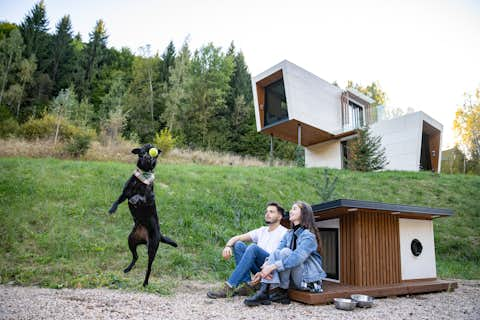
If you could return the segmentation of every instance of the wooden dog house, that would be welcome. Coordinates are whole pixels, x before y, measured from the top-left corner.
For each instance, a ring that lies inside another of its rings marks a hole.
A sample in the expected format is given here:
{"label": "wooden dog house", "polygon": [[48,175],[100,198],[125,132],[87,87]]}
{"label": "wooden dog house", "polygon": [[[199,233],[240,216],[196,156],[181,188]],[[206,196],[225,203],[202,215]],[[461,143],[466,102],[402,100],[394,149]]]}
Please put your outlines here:
{"label": "wooden dog house", "polygon": [[433,223],[434,218],[447,217],[453,214],[452,210],[353,200],[341,199],[312,206],[316,220],[316,224],[321,233],[324,253],[324,268],[327,274],[324,284],[324,293],[314,294],[293,290],[289,293],[292,299],[309,304],[319,304],[331,302],[335,297],[348,297],[352,294],[361,293],[376,297],[380,297],[451,290],[457,287],[456,283],[437,279],[436,270]]}

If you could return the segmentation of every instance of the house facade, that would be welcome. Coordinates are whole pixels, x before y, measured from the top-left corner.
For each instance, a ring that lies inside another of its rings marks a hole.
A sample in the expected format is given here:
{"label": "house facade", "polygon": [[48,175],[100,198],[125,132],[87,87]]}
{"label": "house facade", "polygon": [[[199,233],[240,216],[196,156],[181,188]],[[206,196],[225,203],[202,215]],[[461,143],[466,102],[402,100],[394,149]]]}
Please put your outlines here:
{"label": "house facade", "polygon": [[257,131],[269,135],[305,146],[305,166],[310,167],[344,168],[348,157],[348,143],[357,136],[357,129],[367,125],[371,128],[372,134],[382,137],[382,144],[385,148],[388,164],[386,169],[415,171],[422,170],[440,171],[440,157],[441,135],[443,128],[441,124],[423,112],[417,112],[389,120],[382,120],[382,109],[374,107],[372,99],[353,89],[343,89],[330,83],[288,61],[285,60],[252,78]]}

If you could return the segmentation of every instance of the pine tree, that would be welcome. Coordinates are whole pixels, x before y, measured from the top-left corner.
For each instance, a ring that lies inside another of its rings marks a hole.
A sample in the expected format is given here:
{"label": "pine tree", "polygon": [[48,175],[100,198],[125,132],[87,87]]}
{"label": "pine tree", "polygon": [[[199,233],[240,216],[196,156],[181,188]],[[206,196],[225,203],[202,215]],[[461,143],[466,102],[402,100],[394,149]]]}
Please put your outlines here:
{"label": "pine tree", "polygon": [[47,66],[42,63],[48,58],[48,26],[49,22],[46,13],[46,9],[44,1],[42,0],[40,2],[36,3],[29,13],[25,17],[20,26],[20,29],[26,46],[24,54],[25,57],[29,57],[34,54],[39,62],[40,61],[42,66],[41,70]]}
{"label": "pine tree", "polygon": [[174,136],[182,136],[183,131],[180,122],[181,113],[185,111],[185,107],[189,102],[189,92],[188,87],[191,80],[190,74],[191,56],[188,44],[188,40],[186,40],[183,45],[175,60],[173,67],[170,72],[169,83],[170,81],[170,88],[164,93],[165,109],[161,117],[161,118]]}
{"label": "pine tree", "polygon": [[369,127],[365,127],[357,130],[358,134],[357,138],[350,143],[349,144],[349,159],[346,159],[348,169],[365,172],[379,170],[383,169],[388,163],[385,154],[385,148],[381,144],[381,137],[377,136],[372,136]]}
{"label": "pine tree", "polygon": [[85,56],[86,60],[85,69],[85,74],[83,84],[80,92],[82,97],[89,97],[92,92],[92,84],[99,69],[101,65],[104,52],[106,48],[108,36],[106,30],[105,25],[102,19],[97,21],[93,31],[89,35],[89,41],[85,49]]}
{"label": "pine tree", "polygon": [[162,61],[160,71],[160,81],[166,83],[168,88],[169,86],[170,88],[170,81],[169,81],[171,69],[174,67],[175,61],[175,47],[172,41],[170,41],[165,51],[162,55],[161,57]]}
{"label": "pine tree", "polygon": [[53,41],[51,63],[50,77],[53,82],[55,87],[54,94],[63,88],[67,87],[73,78],[72,76],[73,66],[72,60],[74,57],[73,36],[73,32],[70,17],[69,15],[65,15],[57,24],[55,33],[53,36]]}

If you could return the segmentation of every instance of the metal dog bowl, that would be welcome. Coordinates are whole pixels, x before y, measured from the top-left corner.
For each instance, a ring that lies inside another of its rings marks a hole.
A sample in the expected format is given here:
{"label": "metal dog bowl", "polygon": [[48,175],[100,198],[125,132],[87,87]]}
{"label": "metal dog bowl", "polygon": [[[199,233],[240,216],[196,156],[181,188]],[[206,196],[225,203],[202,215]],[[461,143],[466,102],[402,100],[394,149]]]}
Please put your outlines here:
{"label": "metal dog bowl", "polygon": [[351,299],[357,302],[357,306],[359,307],[366,308],[370,308],[373,304],[374,298],[370,296],[366,295],[358,294],[353,294],[352,296],[351,294]]}
{"label": "metal dog bowl", "polygon": [[334,303],[336,308],[342,310],[350,311],[354,309],[356,307],[357,303],[355,300],[350,299],[338,298],[334,298]]}

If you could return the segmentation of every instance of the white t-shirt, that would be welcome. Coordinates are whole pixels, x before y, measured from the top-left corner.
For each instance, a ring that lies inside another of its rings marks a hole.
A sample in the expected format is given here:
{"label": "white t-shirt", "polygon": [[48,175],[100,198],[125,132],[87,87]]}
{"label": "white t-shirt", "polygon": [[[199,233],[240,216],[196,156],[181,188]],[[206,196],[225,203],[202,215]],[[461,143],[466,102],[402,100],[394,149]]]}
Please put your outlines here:
{"label": "white t-shirt", "polygon": [[261,227],[257,229],[253,230],[248,233],[252,240],[252,242],[256,243],[258,246],[266,251],[270,254],[276,250],[281,240],[285,234],[288,230],[280,224],[276,229],[270,232],[269,231],[267,226]]}

